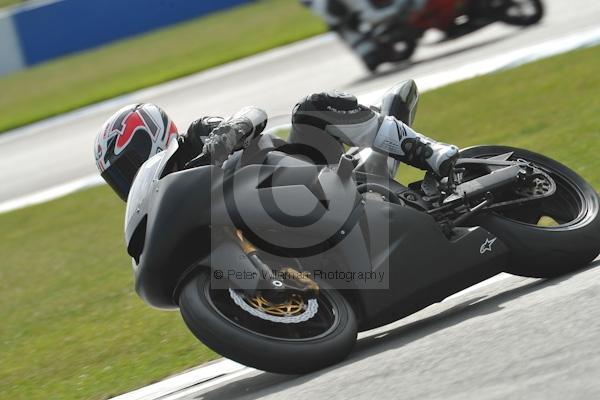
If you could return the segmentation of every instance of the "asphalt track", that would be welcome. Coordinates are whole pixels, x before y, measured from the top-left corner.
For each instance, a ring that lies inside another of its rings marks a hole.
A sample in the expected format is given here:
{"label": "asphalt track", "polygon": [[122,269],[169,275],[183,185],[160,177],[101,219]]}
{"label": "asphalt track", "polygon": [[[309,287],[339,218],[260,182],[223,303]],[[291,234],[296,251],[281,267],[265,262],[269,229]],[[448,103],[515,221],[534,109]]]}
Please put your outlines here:
{"label": "asphalt track", "polygon": [[600,398],[600,270],[600,259],[581,272],[551,280],[539,280],[506,275],[504,279],[439,303],[394,324],[369,332],[360,339],[352,355],[343,363],[318,372],[302,376],[287,376],[250,370],[224,382],[208,382],[159,399],[170,400],[331,399],[376,399],[380,400],[425,399],[453,400],[464,399],[490,400],[494,399],[593,400]]}
{"label": "asphalt track", "polygon": [[[445,399],[600,399],[600,268],[600,260],[588,268],[579,273],[548,281],[506,276],[432,306],[397,323],[363,335],[349,359],[339,365],[316,373],[298,377],[283,376],[245,369],[161,396],[160,400],[205,399]],[[600,2],[592,0],[552,0],[548,2],[548,16],[540,26],[524,30],[497,24],[457,41],[422,45],[411,66],[394,68],[371,78],[349,51],[329,35],[286,50],[277,50],[257,58],[234,64],[178,81],[161,88],[147,90],[0,136],[0,202],[9,200],[93,174],[92,139],[98,126],[120,105],[138,101],[152,101],[164,107],[182,127],[202,114],[229,114],[244,105],[255,104],[266,108],[270,115],[285,116],[298,98],[312,91],[335,88],[361,93],[377,91],[405,78],[420,77],[460,68],[466,64],[600,26]]]}
{"label": "asphalt track", "polygon": [[0,193],[0,203],[91,175],[96,172],[92,155],[93,136],[104,120],[119,107],[129,103],[147,101],[158,103],[169,112],[180,127],[185,127],[195,118],[202,115],[228,115],[245,105],[252,104],[264,107],[277,122],[285,121],[292,107],[300,97],[314,91],[336,88],[359,94],[381,90],[402,79],[423,77],[442,72],[452,72],[467,64],[557,38],[598,27],[600,20],[600,2],[592,0],[552,0],[548,2],[548,14],[543,23],[528,30],[496,24],[461,39],[444,43],[433,43],[432,38],[419,48],[412,65],[393,68],[371,77],[349,50],[332,36],[323,36],[298,45],[276,50],[260,56],[185,78],[160,87],[142,91],[12,132],[0,135],[0,179],[3,183]]}

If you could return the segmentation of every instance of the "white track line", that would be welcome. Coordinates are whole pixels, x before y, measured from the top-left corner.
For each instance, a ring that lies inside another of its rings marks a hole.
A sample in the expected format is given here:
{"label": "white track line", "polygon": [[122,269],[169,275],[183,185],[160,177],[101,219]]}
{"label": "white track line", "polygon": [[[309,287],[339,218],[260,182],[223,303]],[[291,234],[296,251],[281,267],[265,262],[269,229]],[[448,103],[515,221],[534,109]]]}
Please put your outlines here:
{"label": "white track line", "polygon": [[501,273],[486,280],[474,285],[467,288],[448,297],[443,300],[443,302],[457,298],[469,293],[490,285],[496,283],[503,281],[515,276],[507,273]]}
{"label": "white track line", "polygon": [[186,372],[173,376],[164,380],[119,396],[113,398],[116,400],[150,400],[158,399],[165,400],[170,398],[175,395],[180,396],[191,390],[195,391],[217,385],[225,381],[256,371],[255,369],[247,367],[230,360],[222,359],[199,368],[195,368]]}
{"label": "white track line", "polygon": [[18,198],[0,203],[0,214],[38,204],[46,202],[86,188],[105,184],[104,180],[97,174],[88,176],[43,190]]}

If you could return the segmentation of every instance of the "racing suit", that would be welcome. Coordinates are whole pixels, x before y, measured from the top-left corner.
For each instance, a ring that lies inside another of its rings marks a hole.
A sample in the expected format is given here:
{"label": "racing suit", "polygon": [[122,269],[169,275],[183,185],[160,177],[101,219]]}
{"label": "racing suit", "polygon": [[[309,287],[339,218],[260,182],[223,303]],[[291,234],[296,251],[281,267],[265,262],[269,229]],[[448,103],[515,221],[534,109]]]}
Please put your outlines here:
{"label": "racing suit", "polygon": [[[448,175],[459,154],[456,146],[437,142],[415,131],[401,121],[391,116],[382,116],[375,111],[359,104],[355,96],[337,92],[312,94],[303,99],[295,106],[292,116],[292,130],[290,134],[290,142],[305,144],[321,152],[326,160],[332,160],[328,152],[343,144],[364,148],[369,147],[378,152],[415,167],[433,172],[442,177]],[[267,116],[265,112],[255,107],[248,107],[226,120],[204,118],[192,123],[185,140],[192,141],[201,136],[203,144],[200,155],[188,163],[188,167],[210,163],[221,166],[232,152],[246,147],[252,139],[260,133],[266,124]]]}

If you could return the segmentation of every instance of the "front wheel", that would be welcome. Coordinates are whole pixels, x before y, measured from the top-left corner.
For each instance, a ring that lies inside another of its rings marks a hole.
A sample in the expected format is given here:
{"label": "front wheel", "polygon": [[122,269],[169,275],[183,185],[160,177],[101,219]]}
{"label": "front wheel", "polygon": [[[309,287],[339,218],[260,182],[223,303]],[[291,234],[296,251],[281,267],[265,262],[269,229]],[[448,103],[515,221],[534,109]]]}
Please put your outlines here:
{"label": "front wheel", "polygon": [[203,271],[187,283],[180,295],[180,310],[183,318],[188,327],[197,338],[219,354],[248,366],[271,372],[289,374],[300,374],[314,371],[339,362],[349,354],[356,340],[357,324],[355,315],[350,305],[339,292],[329,288],[322,288],[317,298],[307,299],[295,294],[275,304],[260,296],[251,297],[238,290],[212,289],[210,285],[210,271]]}
{"label": "front wheel", "polygon": [[536,24],[541,20],[544,14],[544,7],[541,0],[504,0],[502,7],[498,10],[499,18],[502,21],[509,24],[519,26],[528,26]]}
{"label": "front wheel", "polygon": [[521,206],[480,215],[469,220],[469,225],[477,225],[481,226],[497,237],[510,248],[507,272],[522,276],[544,278],[553,277],[568,273],[586,266],[600,254],[600,219],[598,194],[582,177],[561,163],[539,154],[521,149],[502,146],[477,146],[462,150],[461,157],[472,158],[488,158],[512,152],[510,160],[524,160],[532,163],[550,176],[556,182],[556,192],[551,196],[532,203],[525,203]]}

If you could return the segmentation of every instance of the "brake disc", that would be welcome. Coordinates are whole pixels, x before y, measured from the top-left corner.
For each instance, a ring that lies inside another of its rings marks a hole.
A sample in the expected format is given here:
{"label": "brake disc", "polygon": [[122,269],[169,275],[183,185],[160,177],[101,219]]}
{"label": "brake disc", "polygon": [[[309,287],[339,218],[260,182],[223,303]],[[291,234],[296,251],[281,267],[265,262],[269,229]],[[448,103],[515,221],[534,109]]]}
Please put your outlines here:
{"label": "brake disc", "polygon": [[[318,308],[318,304],[317,300],[313,298],[308,300],[300,313],[296,315],[285,315],[294,311],[290,310],[298,310],[299,305],[290,303],[286,304],[284,303],[273,306],[274,310],[268,313],[269,307],[262,307],[259,302],[255,302],[255,306],[250,305],[244,296],[231,289],[229,289],[230,296],[236,305],[237,305],[245,311],[254,316],[269,321],[279,323],[299,323],[307,321],[316,315]],[[274,313],[276,309],[279,315],[275,315]]]}

